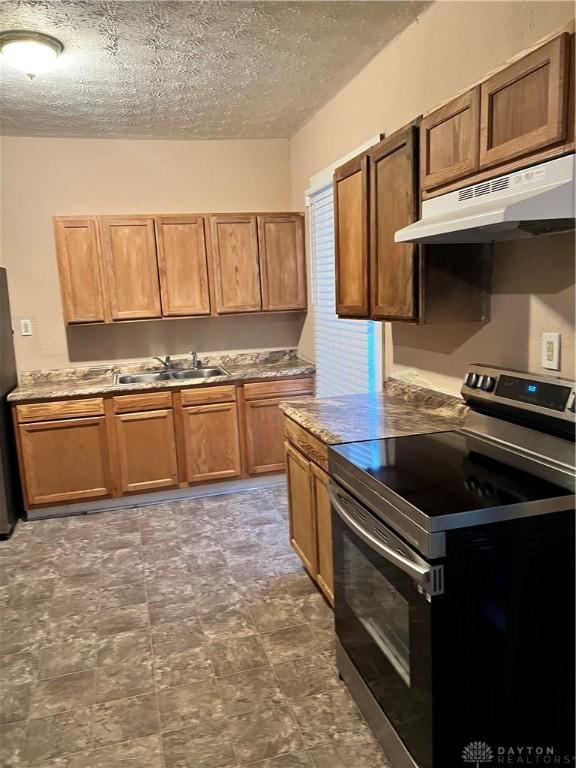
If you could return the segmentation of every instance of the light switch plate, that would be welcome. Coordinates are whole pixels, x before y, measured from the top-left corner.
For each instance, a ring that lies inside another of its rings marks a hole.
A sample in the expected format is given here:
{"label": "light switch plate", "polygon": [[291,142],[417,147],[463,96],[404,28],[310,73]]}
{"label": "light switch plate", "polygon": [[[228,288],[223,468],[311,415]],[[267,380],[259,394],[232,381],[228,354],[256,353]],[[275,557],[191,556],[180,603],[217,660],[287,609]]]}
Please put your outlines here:
{"label": "light switch plate", "polygon": [[556,370],[560,370],[560,356],[561,334],[556,332],[544,332],[542,336],[542,367],[547,369]]}
{"label": "light switch plate", "polygon": [[32,321],[29,319],[20,319],[20,328],[21,336],[32,336]]}

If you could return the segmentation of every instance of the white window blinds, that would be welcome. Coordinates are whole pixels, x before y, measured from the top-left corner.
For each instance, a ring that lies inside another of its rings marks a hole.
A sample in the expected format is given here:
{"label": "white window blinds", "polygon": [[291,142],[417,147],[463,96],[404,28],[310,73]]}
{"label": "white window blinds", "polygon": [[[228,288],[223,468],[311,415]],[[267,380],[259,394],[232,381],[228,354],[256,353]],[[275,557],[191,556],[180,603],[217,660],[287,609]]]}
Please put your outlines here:
{"label": "white window blinds", "polygon": [[331,185],[314,192],[310,198],[310,211],[314,301],[314,315],[317,397],[330,397],[349,394],[372,392],[381,389],[382,375],[382,341],[380,324],[371,321],[338,319],[335,310],[335,263],[333,192]]}

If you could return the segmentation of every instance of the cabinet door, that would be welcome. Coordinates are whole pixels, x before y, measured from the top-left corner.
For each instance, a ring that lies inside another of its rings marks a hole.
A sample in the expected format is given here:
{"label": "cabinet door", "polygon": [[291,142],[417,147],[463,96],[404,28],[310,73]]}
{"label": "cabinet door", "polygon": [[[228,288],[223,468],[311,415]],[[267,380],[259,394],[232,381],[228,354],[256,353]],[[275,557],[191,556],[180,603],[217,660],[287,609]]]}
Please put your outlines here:
{"label": "cabinet door", "polygon": [[336,263],[336,313],[343,317],[369,317],[369,272],[368,223],[368,159],[365,154],[350,161],[336,170],[334,176],[335,245]]}
{"label": "cabinet door", "polygon": [[247,215],[221,215],[210,217],[215,283],[216,309],[218,313],[225,313],[258,311],[262,309],[256,216]]}
{"label": "cabinet door", "polygon": [[290,531],[291,544],[301,559],[304,565],[315,580],[317,576],[317,557],[316,524],[311,477],[311,463],[288,443],[285,444],[286,458],[287,480],[289,499]]}
{"label": "cabinet door", "polygon": [[480,164],[482,168],[499,164],[544,148],[564,139],[568,130],[567,108],[569,56],[568,34],[564,33],[491,77],[481,85]]}
{"label": "cabinet door", "polygon": [[177,486],[178,476],[173,413],[171,409],[142,412],[119,414],[114,417],[115,421],[119,460],[119,485],[122,493],[128,493]]}
{"label": "cabinet door", "polygon": [[200,216],[163,216],[154,218],[158,253],[158,261],[162,306],[162,315],[167,316],[210,315],[209,281],[204,217]]}
{"label": "cabinet door", "polygon": [[237,477],[241,474],[241,465],[237,408],[236,403],[227,402],[215,404],[186,407],[181,409],[182,417],[182,428],[185,458],[186,481],[191,483]]}
{"label": "cabinet door", "polygon": [[99,417],[62,420],[23,424],[19,425],[19,434],[26,495],[30,506],[94,499],[109,496],[114,488],[111,478],[108,437],[105,416]]}
{"label": "cabinet door", "polygon": [[253,475],[284,470],[285,463],[283,429],[283,415],[278,406],[284,398],[273,398],[262,400],[245,401],[245,416],[247,459],[248,473]]}
{"label": "cabinet door", "polygon": [[333,559],[332,538],[331,505],[328,491],[329,475],[311,462],[313,496],[316,519],[318,560],[317,561],[317,582],[332,605],[334,602],[333,587]]}
{"label": "cabinet door", "polygon": [[112,315],[114,320],[152,318],[161,316],[161,306],[153,219],[145,217],[117,217],[107,216],[101,218],[102,241],[111,297]]}
{"label": "cabinet door", "polygon": [[371,251],[371,316],[376,319],[403,320],[416,320],[418,310],[417,293],[418,288],[419,250],[417,245],[410,243],[394,243],[394,232],[418,219],[418,193],[416,153],[417,149],[417,128],[411,126],[383,140],[370,151]]}
{"label": "cabinet door", "polygon": [[260,261],[262,296],[262,309],[267,310],[286,310],[307,309],[305,249],[304,244],[304,220],[302,214],[272,215],[258,216],[258,237]]}
{"label": "cabinet door", "polygon": [[72,323],[104,322],[110,319],[101,253],[97,221],[97,217],[69,218],[58,217],[54,219],[55,238],[65,322]]}
{"label": "cabinet door", "polygon": [[464,178],[478,169],[479,125],[479,88],[474,88],[423,118],[420,127],[420,166],[421,186],[422,190],[429,190],[457,179]]}

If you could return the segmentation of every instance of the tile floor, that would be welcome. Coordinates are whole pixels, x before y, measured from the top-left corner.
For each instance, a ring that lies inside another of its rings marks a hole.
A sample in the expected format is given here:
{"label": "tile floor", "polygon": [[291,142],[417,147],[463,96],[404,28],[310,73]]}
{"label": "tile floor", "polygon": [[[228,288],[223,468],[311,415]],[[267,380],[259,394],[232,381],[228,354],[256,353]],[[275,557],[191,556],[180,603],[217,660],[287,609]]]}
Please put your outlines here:
{"label": "tile floor", "polygon": [[334,669],[332,613],[300,566],[288,543],[286,496],[284,487],[273,488],[19,525],[11,540],[0,543],[0,767],[5,768],[222,768],[390,768]]}

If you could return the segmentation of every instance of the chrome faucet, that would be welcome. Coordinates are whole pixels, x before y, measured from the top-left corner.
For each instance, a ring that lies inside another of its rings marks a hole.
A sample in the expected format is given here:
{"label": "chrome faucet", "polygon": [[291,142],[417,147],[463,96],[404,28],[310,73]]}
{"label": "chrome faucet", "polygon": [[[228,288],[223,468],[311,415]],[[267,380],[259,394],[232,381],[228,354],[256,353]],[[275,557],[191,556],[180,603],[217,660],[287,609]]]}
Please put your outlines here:
{"label": "chrome faucet", "polygon": [[155,359],[159,361],[167,370],[172,368],[172,364],[171,357],[167,356],[164,358],[158,357],[156,356],[152,359]]}
{"label": "chrome faucet", "polygon": [[189,353],[192,359],[192,362],[191,367],[193,370],[197,368],[198,368],[199,364],[200,364],[198,360],[198,355],[196,351],[190,351]]}

